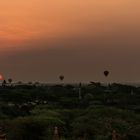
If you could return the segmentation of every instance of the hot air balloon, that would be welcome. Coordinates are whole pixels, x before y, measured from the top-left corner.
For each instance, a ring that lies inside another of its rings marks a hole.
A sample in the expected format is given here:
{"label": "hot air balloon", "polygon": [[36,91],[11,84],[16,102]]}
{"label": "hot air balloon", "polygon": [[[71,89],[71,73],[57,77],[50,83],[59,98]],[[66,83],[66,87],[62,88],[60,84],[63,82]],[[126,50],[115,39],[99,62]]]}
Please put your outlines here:
{"label": "hot air balloon", "polygon": [[9,78],[8,81],[10,84],[11,84],[13,80],[11,79],[13,78]]}
{"label": "hot air balloon", "polygon": [[62,82],[64,80],[64,76],[62,75],[60,75],[59,78]]}
{"label": "hot air balloon", "polygon": [[104,71],[104,75],[107,77],[109,75],[109,71],[105,70],[107,71]]}

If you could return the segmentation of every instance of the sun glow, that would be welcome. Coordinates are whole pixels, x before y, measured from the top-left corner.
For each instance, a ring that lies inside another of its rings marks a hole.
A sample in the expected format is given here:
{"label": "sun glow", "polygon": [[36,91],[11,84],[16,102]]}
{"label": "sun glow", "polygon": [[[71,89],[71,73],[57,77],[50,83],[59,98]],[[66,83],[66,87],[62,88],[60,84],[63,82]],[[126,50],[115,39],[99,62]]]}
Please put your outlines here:
{"label": "sun glow", "polygon": [[[116,1],[108,0],[104,1],[100,0],[99,1],[93,0],[89,0],[85,2],[85,0],[67,0],[69,1],[63,0],[47,0],[49,1],[43,0],[24,0],[26,1],[20,0],[16,0],[8,1],[10,0],[5,0],[0,2],[0,10],[1,8],[0,17],[0,39],[1,47],[18,45],[30,40],[35,40],[39,38],[43,38],[48,39],[53,38],[77,36],[90,36],[92,37],[97,36],[102,33],[103,34],[107,32],[113,32],[118,31],[118,28],[125,30],[126,26],[126,21],[129,30],[134,28],[132,27],[139,26],[140,20],[137,19],[137,23],[138,25],[134,25],[135,18],[140,14],[139,6],[140,2],[136,1],[132,4],[131,0],[120,0]],[[133,7],[133,11],[129,10]]]}
{"label": "sun glow", "polygon": [[3,77],[0,73],[0,80],[3,80]]}

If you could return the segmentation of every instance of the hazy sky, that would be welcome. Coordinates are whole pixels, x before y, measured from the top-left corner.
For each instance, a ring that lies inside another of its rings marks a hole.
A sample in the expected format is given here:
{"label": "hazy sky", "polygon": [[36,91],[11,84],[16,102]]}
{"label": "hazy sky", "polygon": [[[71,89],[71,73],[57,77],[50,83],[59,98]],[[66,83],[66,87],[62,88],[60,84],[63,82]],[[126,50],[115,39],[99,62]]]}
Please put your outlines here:
{"label": "hazy sky", "polygon": [[17,81],[19,80],[28,81],[39,81],[54,82],[58,81],[58,76],[61,74],[65,75],[65,81],[69,82],[84,81],[104,81],[106,80],[102,73],[106,69],[111,72],[108,78],[109,81],[124,81],[135,82],[140,81],[140,0],[23,0],[5,0],[0,2],[0,71],[6,78],[11,77]]}

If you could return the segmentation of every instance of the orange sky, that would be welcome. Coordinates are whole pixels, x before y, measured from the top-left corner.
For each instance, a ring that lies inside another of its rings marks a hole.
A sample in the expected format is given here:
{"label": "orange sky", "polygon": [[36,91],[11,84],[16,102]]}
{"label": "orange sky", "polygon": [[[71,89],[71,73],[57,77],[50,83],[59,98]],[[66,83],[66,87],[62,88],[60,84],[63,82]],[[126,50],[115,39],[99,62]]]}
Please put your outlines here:
{"label": "orange sky", "polygon": [[[85,33],[88,35],[96,36],[101,33],[111,30],[116,30],[119,28],[127,28],[127,26],[130,28],[137,26],[139,27],[140,21],[138,17],[140,14],[139,5],[140,7],[140,2],[136,0],[133,1],[131,0],[86,0],[88,1],[82,0],[50,0],[24,0],[26,1],[20,0],[16,0],[8,1],[10,0],[5,0],[0,2],[0,10],[1,8],[0,17],[0,23],[1,21],[0,31],[1,41],[11,44],[12,43],[21,42],[21,43],[27,40],[33,40],[37,38],[50,38],[54,37],[57,38],[65,36],[77,35],[81,35]],[[137,23],[133,21],[137,19]]]}
{"label": "orange sky", "polygon": [[[58,48],[58,53],[61,49],[64,51],[66,47],[74,48],[73,51],[76,51],[77,46],[82,55],[85,51],[90,52],[94,51],[92,55],[97,56],[96,59],[107,56],[107,59],[111,59],[115,61],[110,62],[107,66],[109,66],[113,71],[117,66],[121,66],[124,64],[120,64],[118,60],[116,67],[114,63],[116,60],[118,55],[126,55],[126,63],[128,68],[132,66],[132,62],[136,62],[135,60],[139,59],[138,55],[138,51],[140,51],[140,44],[139,40],[140,32],[140,1],[136,0],[69,0],[15,0],[9,1],[10,0],[5,0],[0,2],[0,10],[1,8],[0,17],[0,48],[1,50],[0,55],[4,55],[4,59],[10,57],[14,55],[14,59],[18,58],[18,49],[22,52],[30,50],[31,52],[35,51],[39,51],[42,49],[47,49]],[[2,64],[1,69],[4,71],[7,67],[14,71],[14,69],[18,69],[18,65],[13,68],[9,64]],[[135,56],[130,64],[129,56]],[[101,57],[100,51],[102,48],[104,53]],[[139,66],[137,68],[138,62],[133,66],[140,70]],[[103,61],[99,64],[105,66]],[[83,58],[84,62],[86,58],[84,54]],[[96,71],[103,67],[99,66]],[[112,55],[116,53],[116,57],[114,59],[114,55]],[[25,66],[30,65],[25,62]],[[66,74],[70,74],[69,73],[66,69]],[[126,48],[129,51],[125,52]],[[49,64],[50,66],[52,61],[50,61]],[[7,63],[10,61],[7,59]],[[57,61],[53,64],[57,64]],[[91,67],[88,64],[87,67]],[[90,78],[90,75],[86,77]],[[38,63],[42,60],[40,59]],[[6,51],[10,53],[4,52]],[[82,68],[82,62],[81,65]]]}

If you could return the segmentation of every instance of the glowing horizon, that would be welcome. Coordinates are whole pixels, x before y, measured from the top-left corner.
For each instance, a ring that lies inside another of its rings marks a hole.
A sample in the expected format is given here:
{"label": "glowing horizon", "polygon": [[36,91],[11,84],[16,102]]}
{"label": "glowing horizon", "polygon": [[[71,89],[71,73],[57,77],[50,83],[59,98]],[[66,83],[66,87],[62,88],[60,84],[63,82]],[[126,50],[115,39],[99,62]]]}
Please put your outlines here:
{"label": "glowing horizon", "polygon": [[[91,78],[93,74],[96,80],[103,79],[97,74],[107,68],[111,69],[115,74],[112,79],[138,80],[140,67],[139,68],[140,44],[139,38],[140,34],[140,1],[136,0],[75,0],[25,0],[11,0],[13,1],[5,0],[0,2],[0,23],[1,21],[0,28],[0,69],[6,76],[9,73],[18,79],[28,79],[36,77],[39,79],[44,80],[44,74],[48,71],[48,79],[50,79],[53,74],[57,75],[60,73],[64,73],[65,75],[69,75],[70,79],[77,76],[77,80],[82,77],[86,80]],[[77,69],[71,71],[68,68],[69,66]],[[132,72],[136,76],[130,76]],[[39,69],[41,66],[45,70]],[[95,75],[91,72],[95,70]],[[25,66],[28,70],[24,71]],[[36,76],[39,71],[40,75]],[[84,76],[85,72],[88,74]],[[122,67],[122,70],[118,69]],[[125,72],[127,68],[127,72]]]}

